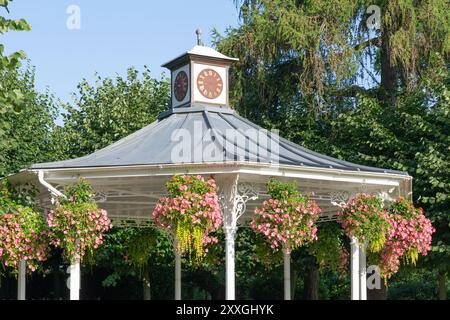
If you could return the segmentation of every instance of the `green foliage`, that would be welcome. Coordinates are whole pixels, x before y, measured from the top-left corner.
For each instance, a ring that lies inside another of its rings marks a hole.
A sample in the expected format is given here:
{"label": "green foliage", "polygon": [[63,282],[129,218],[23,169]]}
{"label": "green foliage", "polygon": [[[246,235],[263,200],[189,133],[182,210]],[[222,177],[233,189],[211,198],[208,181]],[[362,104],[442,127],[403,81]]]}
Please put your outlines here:
{"label": "green foliage", "polygon": [[141,228],[138,233],[134,233],[127,241],[125,245],[127,258],[131,263],[135,267],[142,273],[142,270],[146,267],[151,256],[153,247],[155,247],[157,242],[158,230],[151,228]]}
{"label": "green foliage", "polygon": [[[25,58],[25,53],[22,51],[12,53],[8,56],[4,55],[5,46],[0,42],[0,176],[4,175],[6,170],[5,165],[9,160],[4,149],[8,149],[8,145],[11,140],[8,134],[10,127],[9,117],[15,113],[23,109],[24,106],[25,94],[20,86],[11,87],[10,73],[15,73],[20,64],[21,60]],[[30,26],[24,19],[16,20],[8,19],[0,15],[0,36],[10,30],[18,31],[25,30],[30,30]],[[5,9],[9,14],[8,7],[9,1],[3,0],[0,3],[0,10]]]}
{"label": "green foliage", "polygon": [[187,191],[193,193],[203,195],[211,191],[211,186],[206,183],[201,176],[193,177],[195,176],[188,176],[174,175],[166,184],[167,189],[172,197],[177,197],[186,193],[186,191],[179,187],[183,186],[187,186]]}
{"label": "green foliage", "polygon": [[74,205],[90,203],[91,204],[95,204],[94,197],[94,193],[92,188],[90,184],[84,178],[80,178],[77,183],[72,185],[68,185],[64,190],[64,197],[59,197],[59,203],[63,205],[66,204]]}
{"label": "green foliage", "polygon": [[[387,299],[392,300],[437,300],[439,297],[439,291],[436,285],[438,282],[438,274],[433,271],[422,268],[418,268],[411,266],[402,267],[397,274],[393,276],[392,281],[390,281]],[[448,284],[446,288],[450,288]]]}
{"label": "green foliage", "polygon": [[21,102],[22,110],[19,112],[8,112],[0,115],[0,176],[16,172],[33,163],[48,161],[54,159],[55,149],[59,148],[53,143],[52,134],[52,130],[55,126],[54,122],[57,116],[57,104],[54,97],[48,92],[40,93],[35,89],[35,69],[28,64],[23,70],[4,71],[1,83],[6,91],[20,90],[23,96]]}
{"label": "green foliage", "polygon": [[450,235],[449,225],[450,221],[449,207],[450,187],[448,183],[450,178],[448,150],[450,131],[450,122],[449,113],[450,107],[449,74],[446,65],[441,58],[436,57],[435,65],[441,69],[439,77],[434,73],[418,84],[418,90],[413,94],[406,94],[398,96],[396,108],[386,111],[385,105],[376,99],[360,97],[358,101],[359,105],[358,109],[341,115],[333,124],[336,133],[330,142],[340,148],[338,156],[347,160],[380,167],[391,168],[406,171],[414,177],[413,184],[413,192],[415,203],[423,208],[437,230],[433,237],[433,244],[430,255],[423,258],[425,265],[441,270],[448,270]]}
{"label": "green foliage", "polygon": [[59,159],[71,158],[86,155],[106,146],[140,129],[154,121],[159,113],[166,110],[169,104],[170,85],[166,79],[157,80],[151,77],[148,67],[141,73],[133,68],[129,68],[125,78],[118,75],[114,78],[103,78],[97,75],[95,84],[90,84],[84,79],[77,87],[78,93],[74,95],[74,104],[64,104],[63,108],[67,110],[63,115],[64,127],[58,127],[55,131],[54,137],[59,148],[55,156]]}
{"label": "green foliage", "polygon": [[[341,276],[346,275],[348,259],[345,259],[347,251],[344,246],[343,239],[344,234],[342,229],[336,222],[328,222],[319,224],[317,236],[318,237],[317,241],[313,242],[309,245],[309,253],[315,257],[322,272],[327,268],[333,272],[339,272]],[[346,253],[342,254],[343,250]]]}
{"label": "green foliage", "polygon": [[[21,100],[23,96],[22,92],[18,89],[13,90],[9,90],[4,86],[4,82],[0,80],[0,115],[13,109],[16,111],[20,111],[21,107]],[[8,56],[4,56],[4,45],[0,43],[0,79],[3,79],[6,72],[16,70],[20,65],[20,61],[25,58],[25,53],[22,51],[14,52]],[[0,36],[10,30],[17,31],[27,31],[31,29],[31,26],[23,19],[17,20],[13,20],[0,16]],[[0,9],[3,7],[9,14],[8,7],[9,1],[5,0],[0,2]]]}
{"label": "green foliage", "polygon": [[[281,0],[234,1],[240,10],[242,23],[236,28],[230,28],[224,37],[215,32],[217,46],[222,52],[240,59],[233,70],[233,89],[232,100],[245,116],[251,115],[251,119],[271,120],[275,117],[283,117],[283,112],[290,114],[300,112],[310,115],[320,116],[324,111],[328,116],[337,114],[346,106],[336,106],[341,103],[353,105],[352,97],[359,93],[370,96],[386,91],[397,90],[397,88],[368,88],[360,78],[368,76],[370,87],[379,82],[377,70],[381,71],[381,84],[395,86],[396,82],[386,81],[393,71],[407,88],[413,87],[414,79],[427,69],[433,54],[437,52],[448,58],[450,54],[450,14],[446,0],[413,2],[407,0],[395,1],[388,0],[374,1],[348,0],[332,1],[321,0],[311,1]],[[366,22],[370,15],[365,12],[368,7],[375,4],[381,8],[381,30],[367,30]]]}
{"label": "green foliage", "polygon": [[270,270],[276,267],[281,265],[283,262],[283,250],[274,251],[267,243],[267,241],[264,236],[260,234],[256,234],[256,240],[254,246],[254,254],[250,257],[257,263],[261,264],[265,269]]}
{"label": "green foliage", "polygon": [[282,182],[272,177],[267,184],[267,192],[270,196],[273,199],[281,201],[286,200],[289,202],[305,202],[306,198],[304,197],[298,192],[296,183],[295,181],[287,182]]}
{"label": "green foliage", "polygon": [[[174,260],[173,247],[169,240],[162,231],[157,230],[152,227],[121,227],[119,228],[114,228],[109,232],[105,234],[104,243],[98,250],[95,257],[95,265],[110,270],[110,274],[102,281],[102,286],[116,286],[121,279],[131,276],[134,277],[142,277],[143,270],[150,267],[155,270],[172,265]],[[143,240],[143,244],[139,243],[138,240]]]}
{"label": "green foliage", "polygon": [[6,179],[2,179],[0,182],[0,208],[5,211],[8,211],[8,206],[12,204],[20,205],[21,206],[35,208],[36,187],[31,184],[26,184],[19,187],[15,187]]}

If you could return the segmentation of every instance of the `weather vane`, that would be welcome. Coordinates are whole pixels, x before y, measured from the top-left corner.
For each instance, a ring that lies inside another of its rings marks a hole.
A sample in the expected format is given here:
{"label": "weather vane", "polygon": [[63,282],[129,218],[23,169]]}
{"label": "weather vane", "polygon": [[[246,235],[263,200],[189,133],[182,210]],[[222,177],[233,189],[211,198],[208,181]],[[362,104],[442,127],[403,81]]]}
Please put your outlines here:
{"label": "weather vane", "polygon": [[197,36],[197,45],[202,46],[203,46],[203,42],[201,38],[202,34],[202,31],[199,27],[195,32]]}

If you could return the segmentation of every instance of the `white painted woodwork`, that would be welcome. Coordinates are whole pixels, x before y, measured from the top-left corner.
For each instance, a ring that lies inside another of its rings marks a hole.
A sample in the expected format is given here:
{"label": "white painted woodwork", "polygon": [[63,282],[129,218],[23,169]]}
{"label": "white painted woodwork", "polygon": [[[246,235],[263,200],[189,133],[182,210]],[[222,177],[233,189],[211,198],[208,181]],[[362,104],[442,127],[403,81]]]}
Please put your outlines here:
{"label": "white painted woodwork", "polygon": [[360,283],[360,278],[359,267],[360,269],[359,260],[359,247],[357,239],[354,237],[352,237],[350,242],[351,246],[350,260],[351,266],[351,300],[359,300],[360,295],[360,291],[359,287]]}
{"label": "white painted woodwork", "polygon": [[20,260],[19,265],[18,283],[17,298],[19,300],[26,300],[26,261],[24,260]]}

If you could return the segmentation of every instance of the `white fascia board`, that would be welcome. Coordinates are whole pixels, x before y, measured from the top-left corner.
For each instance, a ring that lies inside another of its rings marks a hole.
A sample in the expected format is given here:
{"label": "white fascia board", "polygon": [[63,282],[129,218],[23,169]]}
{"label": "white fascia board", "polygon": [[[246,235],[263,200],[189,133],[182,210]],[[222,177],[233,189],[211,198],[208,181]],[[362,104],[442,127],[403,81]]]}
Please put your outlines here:
{"label": "white fascia board", "polygon": [[[302,166],[276,165],[246,162],[241,162],[225,163],[221,162],[219,163],[200,163],[178,164],[150,165],[106,167],[69,168],[47,169],[39,169],[45,172],[46,179],[53,181],[73,181],[80,177],[84,177],[88,179],[100,179],[150,177],[165,176],[169,176],[177,174],[198,174],[202,175],[238,173],[265,176],[275,176],[316,180],[335,181],[381,185],[398,186],[401,181],[412,180],[412,176],[390,173],[383,173],[363,171],[352,171],[328,168],[322,168]],[[34,169],[30,171],[39,171]]]}

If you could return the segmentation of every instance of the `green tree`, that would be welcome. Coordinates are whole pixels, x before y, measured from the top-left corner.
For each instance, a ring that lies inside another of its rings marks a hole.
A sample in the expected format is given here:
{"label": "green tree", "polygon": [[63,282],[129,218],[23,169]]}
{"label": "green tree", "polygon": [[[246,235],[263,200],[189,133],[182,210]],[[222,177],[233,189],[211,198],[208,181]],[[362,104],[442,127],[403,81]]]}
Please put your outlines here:
{"label": "green tree", "polygon": [[[231,82],[231,100],[239,113],[268,128],[280,128],[286,137],[316,151],[359,163],[408,171],[414,178],[414,193],[416,202],[425,208],[438,230],[434,237],[435,245],[429,266],[436,271],[448,263],[448,145],[448,85],[450,46],[450,11],[446,0],[410,1],[406,0],[356,1],[239,0],[235,2],[240,10],[241,24],[236,28],[230,28],[224,37],[215,32],[217,48],[222,52],[241,59],[232,69]],[[373,30],[365,23],[373,17],[373,12],[365,13],[371,4],[380,7],[380,29]]]}
{"label": "green tree", "polygon": [[[450,13],[447,0],[439,0],[414,2],[406,0],[352,1],[331,1],[321,0],[313,1],[291,0],[235,0],[241,11],[242,25],[228,30],[226,37],[221,37],[216,33],[216,43],[221,51],[241,58],[234,70],[235,81],[233,97],[237,107],[253,109],[252,99],[257,99],[264,106],[278,107],[285,95],[291,96],[289,101],[306,100],[308,108],[315,113],[326,111],[330,113],[335,105],[331,99],[353,98],[359,93],[380,98],[389,103],[395,102],[395,96],[406,87],[413,90],[424,69],[429,72],[429,64],[435,52],[447,57],[450,53]],[[373,4],[380,8],[380,26],[378,30],[369,29],[367,23],[373,17],[365,12]],[[364,85],[357,77],[369,78],[371,86]],[[263,114],[271,110],[260,108]],[[250,77],[253,88],[247,84]]]}
{"label": "green tree", "polygon": [[149,70],[146,66],[141,75],[135,68],[128,68],[126,78],[118,75],[114,78],[103,78],[97,75],[94,86],[83,80],[77,87],[79,93],[74,95],[73,105],[67,103],[63,106],[67,111],[63,113],[64,125],[55,131],[55,139],[60,148],[58,159],[71,158],[86,155],[106,146],[138,130],[156,120],[156,116],[161,112],[167,110],[169,103],[169,97],[170,87],[166,79],[157,80],[151,77]]}
{"label": "green tree", "polygon": [[[6,117],[13,112],[18,112],[22,109],[24,102],[23,103],[24,94],[19,86],[11,88],[9,85],[10,81],[9,77],[11,72],[15,72],[20,65],[22,59],[25,58],[25,53],[22,51],[15,52],[9,55],[4,55],[4,45],[0,42],[0,176],[5,173],[4,168],[4,164],[6,160],[3,148],[7,147],[9,143],[9,138],[6,131],[10,128],[10,124]],[[18,31],[31,29],[30,25],[23,19],[17,20],[8,19],[1,15],[0,16],[0,36],[10,30]],[[0,0],[0,10],[5,10],[9,14],[8,5],[11,0]]]}
{"label": "green tree", "polygon": [[[332,145],[341,146],[340,156],[351,161],[362,162],[373,165],[406,171],[414,177],[413,184],[413,193],[415,202],[424,208],[427,216],[432,219],[432,223],[437,230],[433,237],[432,253],[422,260],[422,265],[433,270],[441,275],[440,286],[445,286],[445,278],[449,271],[450,251],[450,173],[448,169],[450,165],[448,154],[450,142],[450,76],[445,62],[438,56],[436,63],[440,65],[440,77],[431,77],[425,76],[414,93],[410,94],[399,95],[396,108],[387,114],[382,104],[374,98],[359,97],[359,108],[340,116],[334,123],[336,134],[331,141]],[[440,289],[445,293],[445,288]]]}
{"label": "green tree", "polygon": [[99,248],[95,258],[96,266],[110,270],[109,273],[102,281],[102,286],[109,287],[117,286],[122,279],[129,276],[138,278],[142,284],[144,300],[150,300],[151,296],[151,275],[164,267],[173,265],[174,257],[173,247],[163,232],[153,227],[117,227],[105,235],[105,242],[103,246]]}
{"label": "green tree", "polygon": [[52,142],[52,132],[58,109],[58,103],[54,96],[49,92],[39,93],[35,86],[35,69],[29,64],[21,69],[13,69],[3,73],[2,86],[7,91],[19,90],[22,94],[21,103],[21,111],[17,112],[9,112],[2,115],[2,129],[3,137],[0,143],[0,157],[3,159],[0,162],[0,176],[16,172],[33,163],[48,161],[53,159],[56,147]]}

